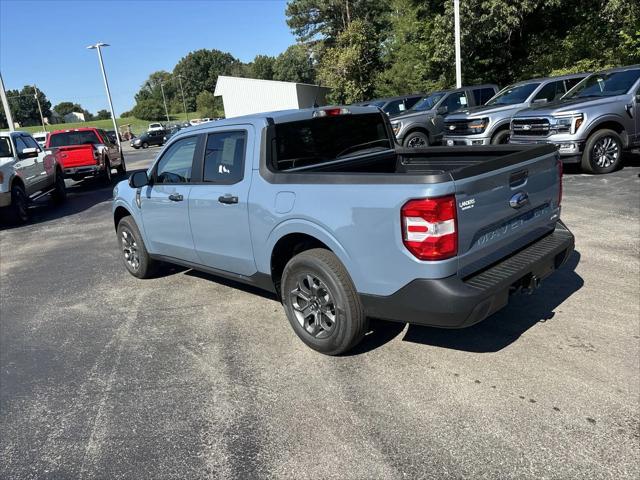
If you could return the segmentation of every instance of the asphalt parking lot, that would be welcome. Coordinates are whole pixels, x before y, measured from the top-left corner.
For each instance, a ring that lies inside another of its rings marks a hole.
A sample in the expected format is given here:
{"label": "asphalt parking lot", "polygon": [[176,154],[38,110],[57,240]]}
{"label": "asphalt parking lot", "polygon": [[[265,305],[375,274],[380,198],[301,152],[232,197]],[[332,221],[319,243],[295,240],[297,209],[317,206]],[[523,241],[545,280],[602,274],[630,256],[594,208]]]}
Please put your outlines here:
{"label": "asphalt parking lot", "polygon": [[[606,176],[587,176],[569,168],[564,181],[563,219],[576,235],[576,251],[568,264],[531,296],[514,297],[507,308],[471,329],[451,331],[379,322],[353,354],[335,359],[312,352],[296,338],[275,298],[212,276],[176,268],[155,279],[143,281],[131,277],[121,264],[110,212],[111,189],[89,182],[71,185],[67,203],[59,209],[44,203],[34,208],[29,225],[0,231],[0,428],[0,478],[176,478],[396,479],[401,478],[638,478],[640,451],[640,285],[640,155],[629,155],[625,169]],[[145,167],[159,148],[126,153],[129,169]]]}

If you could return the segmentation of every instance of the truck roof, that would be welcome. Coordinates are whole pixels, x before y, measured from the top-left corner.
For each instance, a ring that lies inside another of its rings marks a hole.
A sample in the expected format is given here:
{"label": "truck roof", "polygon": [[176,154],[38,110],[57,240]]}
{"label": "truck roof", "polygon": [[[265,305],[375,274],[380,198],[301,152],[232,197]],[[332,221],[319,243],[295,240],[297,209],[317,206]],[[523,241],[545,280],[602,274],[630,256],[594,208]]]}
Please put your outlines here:
{"label": "truck roof", "polygon": [[578,78],[582,78],[587,76],[591,74],[590,72],[585,72],[581,73],[578,73],[562,75],[554,76],[543,77],[539,77],[518,81],[510,85],[518,85],[531,83],[536,82],[541,82],[551,80],[564,80]]}

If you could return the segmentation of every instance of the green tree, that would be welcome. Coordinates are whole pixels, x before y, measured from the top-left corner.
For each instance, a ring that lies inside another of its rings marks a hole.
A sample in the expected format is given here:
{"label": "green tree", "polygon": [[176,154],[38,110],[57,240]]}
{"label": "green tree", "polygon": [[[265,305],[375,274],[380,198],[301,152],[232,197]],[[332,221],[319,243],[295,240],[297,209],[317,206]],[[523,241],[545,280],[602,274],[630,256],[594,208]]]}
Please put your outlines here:
{"label": "green tree", "polygon": [[81,112],[84,110],[79,104],[71,102],[65,101],[61,102],[54,107],[55,112],[62,117],[72,112]]}
{"label": "green tree", "polygon": [[361,20],[371,25],[373,32],[377,34],[385,29],[387,24],[386,15],[389,11],[388,2],[383,0],[290,0],[287,5],[285,12],[288,25],[299,40],[304,42],[312,40],[323,40],[329,45],[333,44],[341,32],[345,31],[350,23],[355,20]]}
{"label": "green tree", "polygon": [[267,55],[257,55],[254,59],[249,66],[249,73],[251,78],[263,79],[268,80],[272,80],[274,75],[274,70],[275,58]]}
{"label": "green tree", "polygon": [[379,56],[378,45],[370,25],[360,20],[353,20],[345,31],[338,35],[335,46],[329,48],[324,52],[319,69],[319,77],[324,85],[333,88],[328,98],[332,103],[351,103],[361,101],[371,97],[373,93],[375,76],[379,66]]}
{"label": "green tree", "polygon": [[96,119],[101,120],[111,119],[111,113],[105,109],[102,109],[98,111],[96,115]]}
{"label": "green tree", "polygon": [[154,98],[140,99],[130,113],[137,118],[147,120],[159,120],[165,118],[165,113],[163,103]]}
{"label": "green tree", "polygon": [[302,83],[315,83],[315,71],[310,52],[306,46],[302,44],[295,44],[276,57],[273,66],[273,79],[275,80]]}
{"label": "green tree", "polygon": [[215,89],[216,82],[219,75],[228,75],[236,69],[240,63],[237,59],[230,54],[216,50],[201,49],[190,53],[181,59],[176,65],[173,70],[173,76],[182,75],[183,86],[188,110],[194,110],[196,106],[196,98],[199,93],[205,91],[213,93]]}
{"label": "green tree", "polygon": [[[14,122],[18,123],[22,126],[32,126],[41,124],[41,119],[35,95],[35,90],[33,86],[29,85],[25,85],[21,90],[11,90],[7,91],[8,100]],[[38,89],[38,97],[42,111],[44,117],[51,117],[51,104],[44,93]],[[4,129],[8,126],[3,108],[0,108],[0,123]]]}
{"label": "green tree", "polygon": [[213,95],[213,93],[206,91],[204,91],[197,95],[197,111],[204,117],[213,118],[225,116],[221,98]]}

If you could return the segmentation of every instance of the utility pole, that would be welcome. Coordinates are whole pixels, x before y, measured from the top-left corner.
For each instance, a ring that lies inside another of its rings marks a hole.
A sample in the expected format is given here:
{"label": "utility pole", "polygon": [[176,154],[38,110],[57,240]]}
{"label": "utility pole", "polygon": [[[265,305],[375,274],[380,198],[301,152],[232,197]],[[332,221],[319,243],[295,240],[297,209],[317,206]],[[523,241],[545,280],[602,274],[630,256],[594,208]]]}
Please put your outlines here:
{"label": "utility pole", "polygon": [[166,99],[163,86],[163,82],[161,80],[160,84],[163,100],[167,122],[170,122],[170,118],[168,112],[167,106]]}
{"label": "utility pole", "polygon": [[101,51],[101,47],[106,47],[110,44],[99,42],[94,45],[87,46],[86,49],[96,49],[98,54],[99,62],[101,68],[108,101],[111,113],[112,120],[115,131],[117,143],[122,154],[122,145],[121,145],[119,132],[116,120],[116,117],[113,106],[110,92],[107,77],[105,72],[103,60]]}
{"label": "utility pole", "polygon": [[38,90],[34,83],[33,87],[34,89],[34,96],[36,100],[40,115],[41,119],[41,121],[44,131],[47,132],[41,107],[38,96]]}
{"label": "utility pole", "polygon": [[14,124],[9,105],[7,98],[5,89],[1,74],[0,75],[0,94],[5,113],[6,118],[10,132],[16,131],[15,130]]}
{"label": "utility pole", "polygon": [[176,76],[178,77],[178,78],[181,91],[185,116],[187,123],[189,120],[189,118],[187,113],[186,104],[182,82],[182,75],[180,74]]}
{"label": "utility pole", "polygon": [[455,46],[455,56],[456,78],[456,87],[461,89],[462,85],[461,62],[460,41],[460,21],[459,0],[454,0],[454,24]]}

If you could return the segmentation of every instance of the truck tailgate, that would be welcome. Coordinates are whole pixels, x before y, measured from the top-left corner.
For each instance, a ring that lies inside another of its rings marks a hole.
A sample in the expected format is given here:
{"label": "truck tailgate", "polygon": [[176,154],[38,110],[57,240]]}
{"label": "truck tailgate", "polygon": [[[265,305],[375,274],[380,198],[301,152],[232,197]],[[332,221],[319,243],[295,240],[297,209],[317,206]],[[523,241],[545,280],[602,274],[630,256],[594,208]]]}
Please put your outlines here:
{"label": "truck tailgate", "polygon": [[69,168],[83,166],[94,165],[96,164],[96,160],[94,156],[94,147],[90,144],[86,144],[82,145],[74,145],[57,147],[55,153],[59,163],[65,168]]}
{"label": "truck tailgate", "polygon": [[559,204],[561,168],[555,151],[525,161],[504,165],[490,172],[459,178],[454,177],[457,205],[459,276],[466,277],[498,261],[552,231],[559,217]]}

